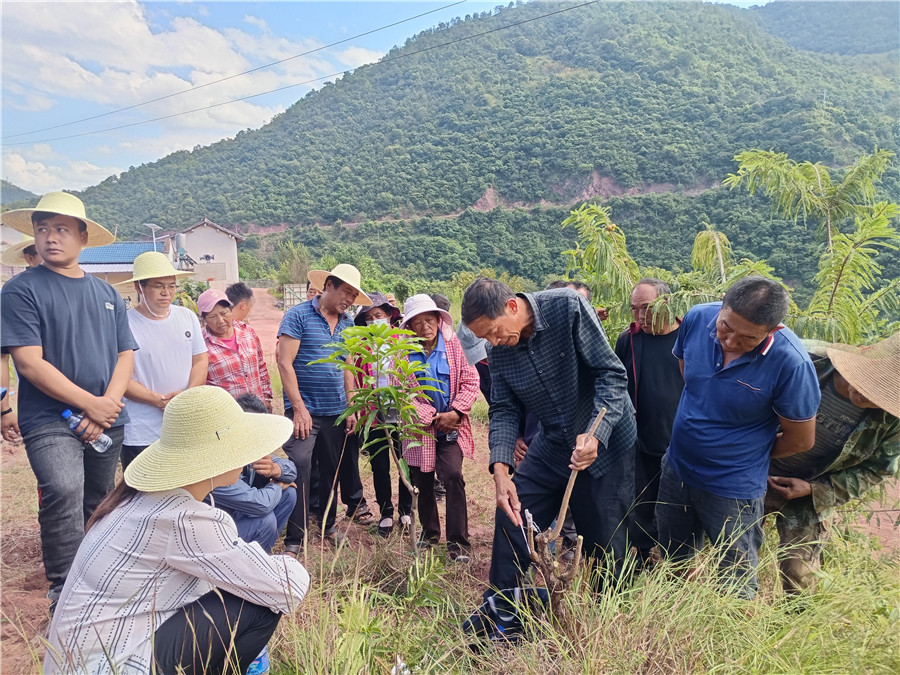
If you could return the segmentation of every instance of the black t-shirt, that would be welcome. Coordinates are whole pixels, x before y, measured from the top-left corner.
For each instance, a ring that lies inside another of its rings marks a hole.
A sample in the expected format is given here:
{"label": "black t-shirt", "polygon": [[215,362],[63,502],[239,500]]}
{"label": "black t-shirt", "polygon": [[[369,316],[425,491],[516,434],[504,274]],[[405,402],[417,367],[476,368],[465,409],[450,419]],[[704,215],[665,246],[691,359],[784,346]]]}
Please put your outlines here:
{"label": "black t-shirt", "polygon": [[[3,287],[0,314],[2,321],[2,346],[5,353],[10,347],[29,346],[42,346],[44,358],[73,383],[96,396],[104,395],[118,360],[119,352],[139,349],[130,331],[123,299],[108,283],[88,274],[81,278],[69,278],[40,265],[14,277]],[[25,433],[39,426],[61,419],[62,411],[73,406],[48,397],[19,373],[18,419],[21,431]],[[121,426],[129,420],[124,409],[113,426]]]}
{"label": "black t-shirt", "polygon": [[620,336],[617,342],[616,351],[626,368],[629,379],[629,393],[635,408],[639,450],[648,454],[660,456],[664,454],[670,441],[673,423],[684,384],[678,361],[672,352],[678,333],[677,329],[665,335],[651,335],[642,331],[631,333],[627,331]]}

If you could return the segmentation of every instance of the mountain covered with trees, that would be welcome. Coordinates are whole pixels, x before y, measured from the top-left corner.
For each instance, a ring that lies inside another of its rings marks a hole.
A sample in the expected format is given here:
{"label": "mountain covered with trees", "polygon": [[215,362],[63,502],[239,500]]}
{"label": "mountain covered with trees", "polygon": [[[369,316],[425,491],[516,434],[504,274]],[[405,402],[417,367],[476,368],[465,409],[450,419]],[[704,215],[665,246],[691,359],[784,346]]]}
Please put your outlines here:
{"label": "mountain covered with trees", "polygon": [[[453,274],[488,267],[539,282],[566,269],[561,251],[571,247],[575,234],[558,228],[572,207],[588,199],[605,199],[629,237],[629,248],[641,265],[687,265],[694,235],[707,221],[729,235],[737,254],[768,259],[778,273],[799,286],[814,274],[818,243],[802,222],[773,221],[766,201],[720,188],[737,152],[752,148],[773,149],[796,158],[842,167],[875,148],[898,149],[898,104],[896,51],[896,3],[774,3],[750,10],[702,3],[608,2],[588,4],[533,2],[472,16],[419,33],[381,59],[307,95],[264,127],[125,171],[81,194],[100,222],[119,225],[119,234],[140,236],[143,221],[177,229],[204,216],[229,227],[287,225],[286,241],[306,245],[315,256],[334,255],[353,260],[371,258],[386,272],[417,279],[449,279]],[[245,245],[244,265],[249,275],[276,263],[272,243],[251,235]],[[894,168],[885,176],[888,186],[900,185]]]}

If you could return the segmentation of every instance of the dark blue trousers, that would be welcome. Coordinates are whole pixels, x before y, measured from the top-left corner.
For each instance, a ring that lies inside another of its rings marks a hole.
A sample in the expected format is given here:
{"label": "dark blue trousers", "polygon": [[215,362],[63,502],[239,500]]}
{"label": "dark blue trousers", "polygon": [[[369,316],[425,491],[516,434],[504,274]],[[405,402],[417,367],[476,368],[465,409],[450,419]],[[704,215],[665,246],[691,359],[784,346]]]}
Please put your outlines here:
{"label": "dark blue trousers", "polygon": [[[634,496],[634,455],[629,452],[603,476],[595,478],[586,470],[579,472],[570,500],[570,509],[578,534],[584,538],[583,552],[597,564],[606,552],[612,556],[616,575],[621,571],[621,566],[628,549],[628,513]],[[543,461],[532,454],[527,454],[513,476],[524,519],[525,509],[529,510],[540,529],[546,529],[557,516],[568,480],[550,469]],[[490,589],[484,594],[486,598],[495,591],[520,586],[523,573],[530,565],[530,557],[521,531],[499,507],[496,512],[491,566],[489,576]]]}

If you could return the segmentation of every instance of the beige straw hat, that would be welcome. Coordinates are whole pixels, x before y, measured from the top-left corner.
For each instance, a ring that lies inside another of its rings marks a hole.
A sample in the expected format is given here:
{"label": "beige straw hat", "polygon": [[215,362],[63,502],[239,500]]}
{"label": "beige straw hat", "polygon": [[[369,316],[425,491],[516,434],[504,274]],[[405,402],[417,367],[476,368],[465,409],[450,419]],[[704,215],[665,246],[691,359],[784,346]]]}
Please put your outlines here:
{"label": "beige straw hat", "polygon": [[839,344],[830,345],[827,350],[827,355],[838,372],[858,391],[868,399],[893,416],[900,417],[900,333],[896,333],[888,338],[871,346],[855,347]]}
{"label": "beige straw hat", "polygon": [[185,391],[174,397],[165,408],[160,438],[141,452],[125,471],[124,480],[130,487],[147,492],[162,491],[182,487],[208,479],[249,464],[272,452],[288,440],[293,430],[293,423],[281,415],[245,413],[231,395],[223,389],[211,386],[199,386]]}
{"label": "beige straw hat", "polygon": [[150,251],[139,255],[134,259],[133,268],[133,277],[125,281],[119,282],[113,285],[120,285],[129,284],[138,281],[157,278],[174,277],[179,278],[192,275],[192,272],[175,270],[168,258],[161,252]]}
{"label": "beige straw hat", "polygon": [[34,234],[32,219],[32,214],[36,212],[48,212],[73,217],[86,223],[88,239],[85,247],[93,247],[109,244],[115,242],[115,236],[102,226],[86,217],[84,204],[77,196],[64,192],[51,192],[42,197],[35,208],[10,210],[0,215],[0,221],[5,224],[22,233],[30,236]]}
{"label": "beige straw hat", "polygon": [[361,289],[361,276],[359,271],[355,266],[348,264],[339,264],[332,271],[316,270],[312,270],[308,272],[308,278],[312,286],[324,292],[325,282],[329,276],[333,276],[350,285],[359,292],[353,304],[363,306],[368,306],[372,304],[371,300]]}
{"label": "beige straw hat", "polygon": [[26,261],[23,253],[24,249],[34,245],[34,239],[27,235],[21,242],[7,247],[0,256],[0,261],[4,265],[12,267],[28,267],[28,262]]}

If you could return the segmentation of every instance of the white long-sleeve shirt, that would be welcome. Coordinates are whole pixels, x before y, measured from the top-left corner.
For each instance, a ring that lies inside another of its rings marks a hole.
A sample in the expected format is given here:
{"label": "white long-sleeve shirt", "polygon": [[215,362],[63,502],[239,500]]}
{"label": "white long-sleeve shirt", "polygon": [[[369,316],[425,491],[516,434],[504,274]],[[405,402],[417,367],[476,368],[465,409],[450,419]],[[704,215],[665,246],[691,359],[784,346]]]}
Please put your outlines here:
{"label": "white long-sleeve shirt", "polygon": [[257,544],[242,541],[229,514],[194,499],[186,490],[179,489],[163,492],[141,493],[96,523],[85,537],[74,560],[50,627],[44,673],[150,673],[153,653],[152,637],[158,628],[179,609],[217,588],[278,612],[291,613],[302,600],[309,586],[309,575],[301,564],[289,556],[270,556]]}

